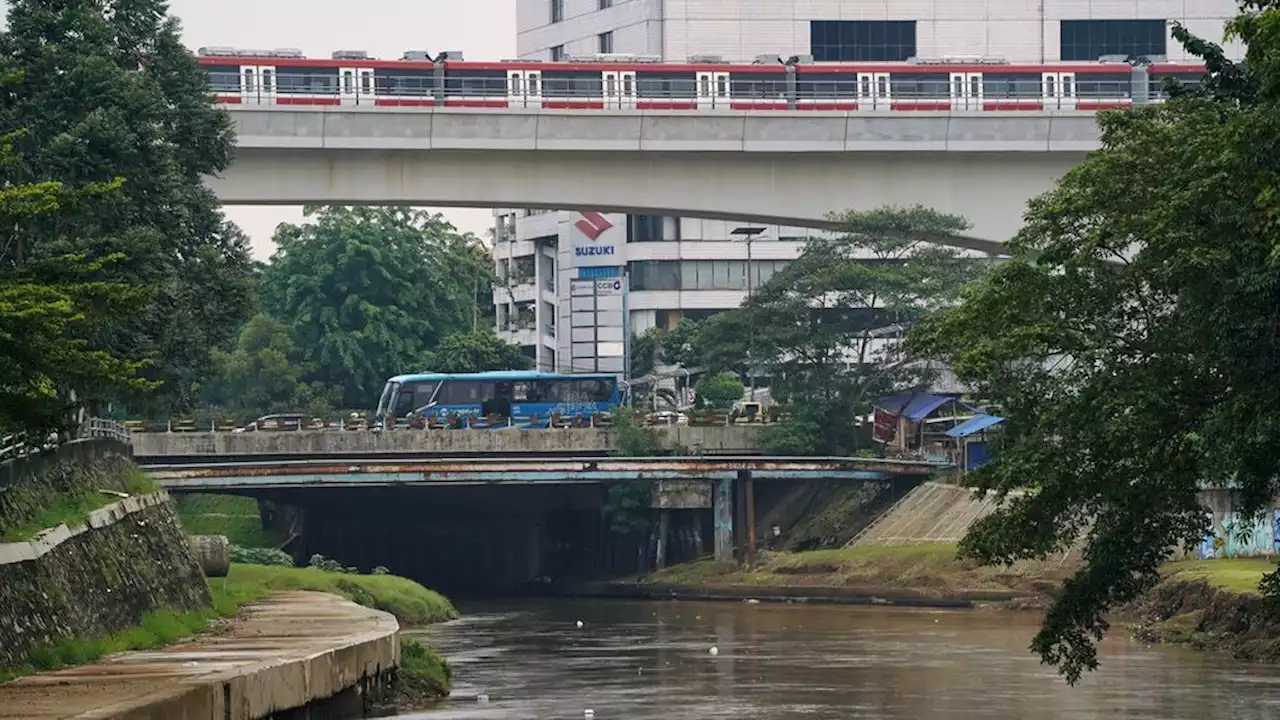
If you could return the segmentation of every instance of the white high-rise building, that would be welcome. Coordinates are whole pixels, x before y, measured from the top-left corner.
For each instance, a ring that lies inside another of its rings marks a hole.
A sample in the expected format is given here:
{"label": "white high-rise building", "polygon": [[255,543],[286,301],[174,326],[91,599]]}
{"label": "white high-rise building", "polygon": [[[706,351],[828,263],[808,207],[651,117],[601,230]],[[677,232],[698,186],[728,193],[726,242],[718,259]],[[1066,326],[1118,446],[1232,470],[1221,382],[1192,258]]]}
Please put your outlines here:
{"label": "white high-rise building", "polygon": [[[557,60],[604,53],[655,56],[678,63],[696,55],[716,55],[730,62],[750,62],[760,55],[810,55],[815,62],[901,62],[913,58],[980,57],[1014,63],[1092,62],[1105,55],[1141,56],[1175,62],[1190,59],[1169,32],[1173,20],[1204,38],[1220,42],[1225,21],[1237,14],[1236,0],[518,0],[517,46],[520,59]],[[749,285],[757,286],[799,253],[809,230],[768,226],[749,245],[731,233],[745,223],[667,217],[496,209],[494,258],[504,286],[494,293],[500,336],[527,348],[542,370],[606,370],[602,366],[578,367],[573,344],[586,330],[573,331],[572,279],[585,276],[573,266],[570,236],[611,234],[620,254],[610,262],[627,267],[630,284],[625,311],[631,333],[672,326],[682,317],[699,318],[740,305]],[[603,335],[597,327],[592,342],[615,342],[616,328]],[[1227,44],[1228,55],[1240,56],[1241,48]],[[607,298],[596,298],[593,305],[603,312]]]}

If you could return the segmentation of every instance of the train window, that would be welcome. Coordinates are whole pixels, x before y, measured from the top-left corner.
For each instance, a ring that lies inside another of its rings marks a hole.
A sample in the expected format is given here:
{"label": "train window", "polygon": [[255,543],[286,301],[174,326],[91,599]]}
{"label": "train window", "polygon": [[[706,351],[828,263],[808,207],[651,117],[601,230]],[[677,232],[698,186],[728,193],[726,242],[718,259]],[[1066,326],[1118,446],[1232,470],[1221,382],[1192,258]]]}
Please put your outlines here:
{"label": "train window", "polygon": [[716,91],[717,97],[728,97],[728,76],[724,74],[716,74],[716,84],[717,88]]}
{"label": "train window", "polygon": [[630,73],[622,73],[623,93],[623,97],[635,97],[634,81],[635,82],[634,74]]}
{"label": "train window", "polygon": [[256,74],[254,68],[245,68],[243,71],[244,78],[243,89],[247,92],[256,92]]}
{"label": "train window", "polygon": [[342,92],[345,94],[350,94],[354,93],[354,73],[350,70],[342,70],[342,79],[343,85]]}
{"label": "train window", "polygon": [[274,74],[272,70],[268,68],[262,68],[260,72],[262,89],[266,92],[272,92],[274,89]]}
{"label": "train window", "polygon": [[540,95],[540,73],[536,72],[529,72],[527,75],[527,83],[528,95],[536,97]]}
{"label": "train window", "polygon": [[360,78],[361,94],[369,94],[372,90],[372,74],[368,71],[360,71]]}
{"label": "train window", "polygon": [[517,72],[513,72],[509,78],[510,87],[509,88],[509,94],[513,96],[518,96],[522,94],[521,81],[521,75]]}
{"label": "train window", "polygon": [[711,76],[703,74],[698,78],[699,82],[698,93],[700,97],[710,97],[711,93],[710,88]]}
{"label": "train window", "polygon": [[605,97],[615,97],[617,92],[617,76],[613,73],[606,73],[604,78],[605,82]]}

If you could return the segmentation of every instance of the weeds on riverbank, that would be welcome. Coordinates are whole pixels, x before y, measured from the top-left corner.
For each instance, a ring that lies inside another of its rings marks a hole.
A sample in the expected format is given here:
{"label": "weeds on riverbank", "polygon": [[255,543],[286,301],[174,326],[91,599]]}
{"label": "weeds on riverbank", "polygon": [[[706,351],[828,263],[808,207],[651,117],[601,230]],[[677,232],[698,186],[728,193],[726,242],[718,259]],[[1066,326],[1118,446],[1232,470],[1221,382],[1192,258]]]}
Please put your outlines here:
{"label": "weeds on riverbank", "polygon": [[326,571],[313,568],[294,568],[275,566],[233,564],[227,578],[211,581],[210,586],[214,594],[215,608],[222,612],[221,606],[238,605],[261,599],[272,591],[293,590],[326,592],[340,595],[358,604],[391,613],[403,625],[423,625],[455,619],[459,614],[447,598],[409,579],[392,575],[361,575]]}
{"label": "weeds on riverbank", "polygon": [[[70,492],[53,493],[39,484],[28,488],[23,485],[15,486],[14,493],[30,492],[35,494],[26,498],[16,497],[9,502],[16,507],[28,509],[6,520],[7,527],[0,527],[0,543],[28,541],[44,531],[65,524],[71,527],[83,526],[92,512],[121,499],[119,492],[135,495],[150,493],[159,489],[158,485],[139,469],[130,465],[122,472],[108,466],[112,473],[93,467],[80,471],[84,476],[79,484],[73,484]],[[100,484],[112,492],[106,492],[94,486],[98,475],[104,476]]]}
{"label": "weeds on riverbank", "polygon": [[0,684],[24,675],[92,663],[109,654],[133,650],[145,650],[166,645],[206,630],[218,614],[212,608],[198,611],[182,612],[159,610],[146,613],[138,625],[106,637],[64,637],[50,645],[34,649],[29,653],[25,664],[16,668],[0,669]]}
{"label": "weeds on riverbank", "polygon": [[[409,579],[390,575],[358,575],[313,569],[233,564],[228,577],[209,581],[213,604],[211,608],[190,612],[159,610],[145,614],[138,625],[109,636],[96,638],[68,637],[32,651],[23,665],[15,668],[0,668],[0,683],[38,672],[91,663],[109,654],[132,650],[144,650],[166,645],[209,629],[210,623],[219,618],[233,618],[245,604],[261,600],[273,591],[290,590],[326,592],[343,596],[356,603],[390,613],[403,625],[422,625],[454,619],[459,613],[447,599]],[[447,666],[443,676],[425,660],[419,669],[427,677],[444,677],[444,688],[448,686]],[[443,663],[428,647],[430,656]]]}

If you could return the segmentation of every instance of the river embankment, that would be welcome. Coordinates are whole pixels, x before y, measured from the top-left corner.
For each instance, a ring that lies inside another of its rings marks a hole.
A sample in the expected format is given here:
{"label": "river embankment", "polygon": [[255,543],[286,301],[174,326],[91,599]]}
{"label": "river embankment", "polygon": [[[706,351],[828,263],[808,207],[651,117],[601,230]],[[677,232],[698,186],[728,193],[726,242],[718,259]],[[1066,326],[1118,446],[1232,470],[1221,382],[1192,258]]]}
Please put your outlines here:
{"label": "river embankment", "polygon": [[711,559],[683,564],[632,579],[581,585],[574,590],[576,594],[596,596],[813,602],[856,604],[889,604],[942,607],[967,607],[992,604],[1023,608],[1042,607],[1075,566],[1059,561],[1018,563],[1012,567],[989,567],[957,558],[954,544],[935,543],[899,546],[873,546],[799,552],[761,552],[751,568],[716,565]]}

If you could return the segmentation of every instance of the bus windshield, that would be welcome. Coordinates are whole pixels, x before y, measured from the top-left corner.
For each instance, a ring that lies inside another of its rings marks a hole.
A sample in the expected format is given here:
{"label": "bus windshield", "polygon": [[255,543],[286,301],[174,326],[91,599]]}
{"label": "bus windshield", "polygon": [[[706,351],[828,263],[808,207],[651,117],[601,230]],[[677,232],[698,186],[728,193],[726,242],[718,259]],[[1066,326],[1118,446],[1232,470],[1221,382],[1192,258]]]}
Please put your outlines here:
{"label": "bus windshield", "polygon": [[375,416],[381,418],[388,412],[391,406],[392,400],[399,387],[399,383],[389,381],[385,385],[376,409]]}

